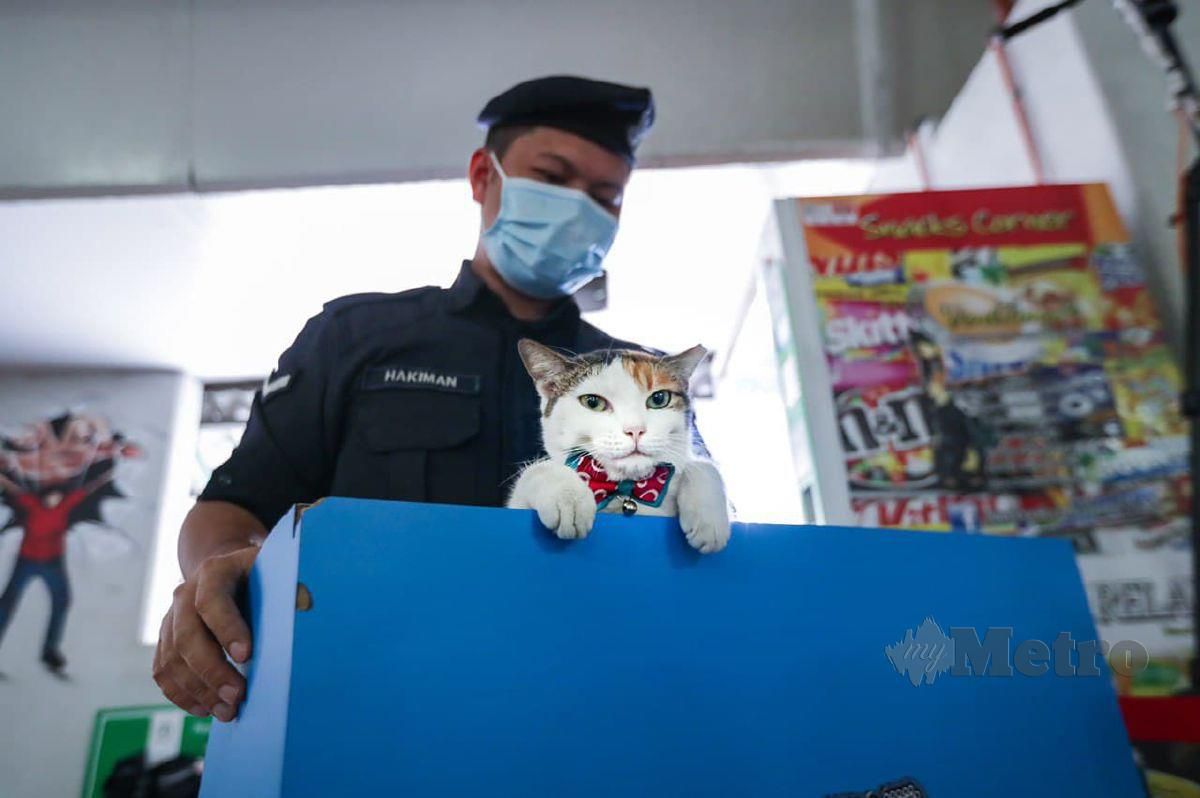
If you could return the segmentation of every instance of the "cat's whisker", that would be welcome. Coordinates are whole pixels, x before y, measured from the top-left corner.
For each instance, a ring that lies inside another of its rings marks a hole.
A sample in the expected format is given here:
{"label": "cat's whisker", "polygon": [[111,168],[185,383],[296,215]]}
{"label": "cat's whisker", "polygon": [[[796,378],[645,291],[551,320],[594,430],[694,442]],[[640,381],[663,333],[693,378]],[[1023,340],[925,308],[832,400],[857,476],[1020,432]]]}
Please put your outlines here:
{"label": "cat's whisker", "polygon": [[517,469],[514,473],[500,483],[503,486],[517,479],[522,471],[535,463],[539,462],[540,458],[535,458],[517,463]]}

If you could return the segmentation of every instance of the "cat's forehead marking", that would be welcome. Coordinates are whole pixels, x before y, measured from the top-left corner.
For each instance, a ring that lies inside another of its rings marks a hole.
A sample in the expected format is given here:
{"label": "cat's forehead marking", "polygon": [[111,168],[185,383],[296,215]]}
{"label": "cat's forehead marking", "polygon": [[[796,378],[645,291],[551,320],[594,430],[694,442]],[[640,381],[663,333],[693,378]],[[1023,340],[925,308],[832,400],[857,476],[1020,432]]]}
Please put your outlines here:
{"label": "cat's forehead marking", "polygon": [[658,388],[670,388],[678,390],[678,382],[662,365],[660,360],[652,356],[633,353],[624,353],[621,357],[623,367],[639,386],[648,391],[654,390]]}

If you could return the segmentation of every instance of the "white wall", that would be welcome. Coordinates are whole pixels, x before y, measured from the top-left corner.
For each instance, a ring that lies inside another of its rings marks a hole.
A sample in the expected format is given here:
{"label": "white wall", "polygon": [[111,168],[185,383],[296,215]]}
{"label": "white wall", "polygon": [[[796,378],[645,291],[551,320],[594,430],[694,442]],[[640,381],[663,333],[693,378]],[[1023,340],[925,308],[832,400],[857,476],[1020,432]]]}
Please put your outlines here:
{"label": "white wall", "polygon": [[[29,586],[0,645],[0,794],[8,798],[41,798],[79,795],[95,710],[105,707],[163,702],[150,674],[152,649],[139,643],[143,596],[160,516],[171,436],[181,402],[196,387],[182,376],[165,373],[50,374],[5,372],[0,378],[0,431],[11,436],[27,424],[70,410],[97,413],[142,449],[140,458],[117,462],[116,485],[126,497],[106,499],[101,512],[110,528],[83,523],[68,534],[66,560],[73,598],[66,623],[63,650],[68,662],[65,679],[50,674],[38,661],[49,608],[48,592],[39,581]],[[6,585],[19,548],[21,531],[9,531],[0,536],[0,590]],[[8,512],[0,508],[0,524]]]}
{"label": "white wall", "polygon": [[[455,181],[155,196],[59,199],[0,203],[0,370],[27,363],[68,367],[178,370],[206,379],[263,378],[309,317],[330,300],[344,294],[450,284],[475,247],[480,215],[464,178]],[[693,259],[716,263],[742,246],[742,261],[730,260],[725,269],[748,271],[754,247],[743,237],[749,228],[756,237],[771,195],[859,190],[871,170],[870,161],[809,161],[798,164],[636,170],[628,191],[621,232],[608,264],[613,274],[609,298],[615,313],[653,313],[665,307],[636,277],[651,262],[660,281],[686,282],[679,266]],[[717,319],[728,319],[745,284],[739,275],[732,294],[706,290],[711,285],[700,282],[686,293]],[[678,288],[669,289],[676,308],[684,301]]]}
{"label": "white wall", "polygon": [[[1048,182],[1107,182],[1140,250],[1148,284],[1163,318],[1164,327],[1177,352],[1182,342],[1183,283],[1174,238],[1165,221],[1174,208],[1176,124],[1165,109],[1165,79],[1160,69],[1145,58],[1137,39],[1108,3],[1089,3],[1076,14],[1064,13],[1011,41],[1006,49],[1016,82],[1020,88]],[[925,153],[932,188],[1022,185],[1035,179],[996,58],[990,51],[981,59],[943,119],[925,139]],[[884,164],[871,185],[874,190],[918,190],[921,185],[911,156]],[[1195,60],[1200,57],[1200,7],[1184,3],[1179,39]],[[1045,0],[1020,1],[1009,20],[1022,19],[1049,3]]]}
{"label": "white wall", "polygon": [[[33,196],[46,191],[73,194],[140,187],[172,190],[234,185],[290,185],[457,176],[480,135],[472,120],[489,95],[538,74],[570,72],[652,86],[659,100],[660,121],[644,150],[646,164],[763,155],[844,154],[860,147],[863,134],[853,3],[819,0],[613,0],[607,3],[465,0],[345,0],[335,3],[282,0],[9,0],[0,6],[0,196]],[[977,55],[991,20],[985,0],[869,0],[880,5],[889,60],[886,65],[899,123],[942,111]]]}

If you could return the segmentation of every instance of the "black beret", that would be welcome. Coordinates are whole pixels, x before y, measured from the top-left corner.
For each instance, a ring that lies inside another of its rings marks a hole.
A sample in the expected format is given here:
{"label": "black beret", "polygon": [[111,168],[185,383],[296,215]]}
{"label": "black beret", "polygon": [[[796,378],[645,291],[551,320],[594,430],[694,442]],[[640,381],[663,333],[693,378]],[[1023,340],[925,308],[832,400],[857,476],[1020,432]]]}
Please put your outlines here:
{"label": "black beret", "polygon": [[523,82],[490,99],[478,116],[478,122],[484,129],[512,126],[546,126],[561,129],[584,138],[632,162],[638,146],[653,124],[655,112],[651,90],[571,76],[550,76]]}

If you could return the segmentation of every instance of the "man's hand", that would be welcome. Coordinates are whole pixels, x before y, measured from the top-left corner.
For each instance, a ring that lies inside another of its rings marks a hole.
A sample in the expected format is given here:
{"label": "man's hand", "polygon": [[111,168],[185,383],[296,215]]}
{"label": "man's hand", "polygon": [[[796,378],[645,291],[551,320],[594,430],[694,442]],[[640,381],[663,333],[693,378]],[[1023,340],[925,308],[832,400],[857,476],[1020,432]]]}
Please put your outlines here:
{"label": "man's hand", "polygon": [[211,714],[221,721],[232,721],[245,694],[245,679],[224,657],[224,651],[237,663],[246,663],[251,651],[250,631],[235,602],[235,593],[252,566],[259,549],[253,545],[208,557],[183,584],[175,589],[173,603],[163,620],[153,666],[154,679],[170,702],[195,715],[204,716]]}

